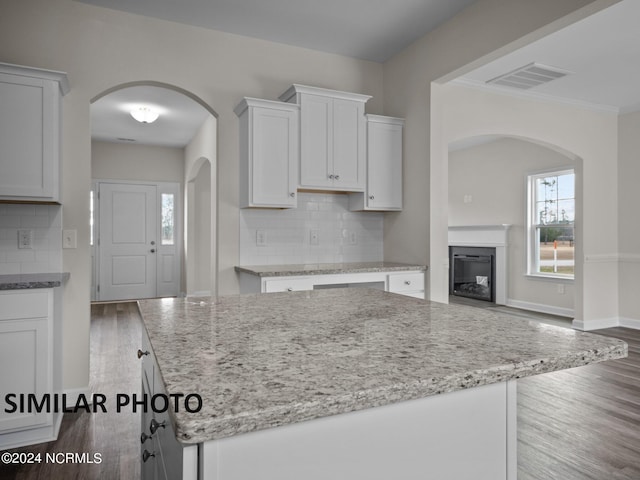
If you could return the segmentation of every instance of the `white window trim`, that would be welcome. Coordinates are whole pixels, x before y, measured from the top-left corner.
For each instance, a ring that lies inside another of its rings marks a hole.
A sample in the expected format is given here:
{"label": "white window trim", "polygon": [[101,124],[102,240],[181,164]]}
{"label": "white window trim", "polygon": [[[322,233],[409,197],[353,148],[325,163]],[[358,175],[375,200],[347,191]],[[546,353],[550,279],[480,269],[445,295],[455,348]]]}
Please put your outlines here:
{"label": "white window trim", "polygon": [[[551,175],[556,175],[571,174],[577,175],[575,166],[561,166],[557,167],[528,173],[525,178],[527,196],[526,209],[527,207],[526,218],[526,269],[525,277],[538,280],[565,283],[573,283],[575,279],[575,274],[549,273],[543,273],[536,271],[537,258],[534,246],[536,242],[535,238],[536,232],[533,221],[535,213],[534,209],[535,201],[535,190],[533,186],[535,178]],[[577,196],[575,186],[574,189],[574,202],[577,202]],[[576,230],[574,218],[574,235]]]}

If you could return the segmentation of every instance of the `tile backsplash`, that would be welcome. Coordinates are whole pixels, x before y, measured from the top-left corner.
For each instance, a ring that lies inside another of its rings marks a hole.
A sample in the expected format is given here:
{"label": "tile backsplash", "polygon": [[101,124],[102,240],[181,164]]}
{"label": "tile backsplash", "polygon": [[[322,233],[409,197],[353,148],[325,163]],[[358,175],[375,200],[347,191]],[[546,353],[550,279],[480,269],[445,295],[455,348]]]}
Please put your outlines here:
{"label": "tile backsplash", "polygon": [[261,209],[240,209],[240,265],[306,264],[383,261],[383,213],[373,212],[351,212],[348,208],[348,196],[343,194],[298,193],[298,208],[281,210]]}
{"label": "tile backsplash", "polygon": [[[58,272],[62,271],[62,207],[58,205],[0,204],[0,274],[43,273]],[[18,234],[19,230],[32,230],[32,249],[18,249]]]}

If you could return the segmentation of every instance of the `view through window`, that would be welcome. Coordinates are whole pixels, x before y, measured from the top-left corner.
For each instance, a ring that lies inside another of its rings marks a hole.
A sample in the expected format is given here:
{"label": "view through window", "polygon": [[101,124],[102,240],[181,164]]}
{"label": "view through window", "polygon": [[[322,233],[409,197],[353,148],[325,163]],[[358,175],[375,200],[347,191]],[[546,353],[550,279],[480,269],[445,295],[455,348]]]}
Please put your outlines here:
{"label": "view through window", "polygon": [[573,170],[562,170],[564,171],[548,172],[529,176],[530,208],[529,273],[550,276],[566,277],[573,278],[575,263],[575,232],[574,228],[575,216],[575,174]]}

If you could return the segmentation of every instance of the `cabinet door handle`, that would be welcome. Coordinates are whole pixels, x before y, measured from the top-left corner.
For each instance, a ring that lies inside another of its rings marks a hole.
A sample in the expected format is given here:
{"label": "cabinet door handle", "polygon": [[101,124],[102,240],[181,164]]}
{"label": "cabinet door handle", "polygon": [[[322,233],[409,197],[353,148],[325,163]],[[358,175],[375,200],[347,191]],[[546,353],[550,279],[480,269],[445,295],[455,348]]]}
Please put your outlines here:
{"label": "cabinet door handle", "polygon": [[336,175],[334,176],[335,180],[339,180],[340,176],[338,175]]}
{"label": "cabinet door handle", "polygon": [[403,283],[405,283],[405,285],[411,285],[411,281],[407,280]]}
{"label": "cabinet door handle", "polygon": [[155,249],[151,249],[150,252],[151,253],[155,253],[156,250]]}
{"label": "cabinet door handle", "polygon": [[141,444],[143,444],[148,440],[152,438],[152,436],[150,435],[148,435],[144,432],[142,432],[140,438]]}
{"label": "cabinet door handle", "polygon": [[293,197],[291,198],[295,197],[295,192],[291,192],[290,195],[290,197]]}
{"label": "cabinet door handle", "polygon": [[370,200],[374,200],[375,196],[374,198],[374,195],[370,195],[369,198]]}
{"label": "cabinet door handle", "polygon": [[150,431],[152,435],[160,428],[166,428],[166,421],[161,422],[163,423],[159,423],[154,419],[152,419],[150,423]]}
{"label": "cabinet door handle", "polygon": [[139,359],[143,357],[142,356],[148,355],[151,353],[148,351],[143,351],[140,349],[138,349],[137,354],[137,356]]}
{"label": "cabinet door handle", "polygon": [[293,288],[292,287],[288,287],[287,290],[289,292],[293,291]]}
{"label": "cabinet door handle", "polygon": [[142,455],[143,461],[143,462],[147,462],[151,457],[155,457],[155,452],[152,453],[148,451],[145,449]]}
{"label": "cabinet door handle", "polygon": [[328,176],[329,179],[334,179],[334,175],[331,174],[329,175]]}

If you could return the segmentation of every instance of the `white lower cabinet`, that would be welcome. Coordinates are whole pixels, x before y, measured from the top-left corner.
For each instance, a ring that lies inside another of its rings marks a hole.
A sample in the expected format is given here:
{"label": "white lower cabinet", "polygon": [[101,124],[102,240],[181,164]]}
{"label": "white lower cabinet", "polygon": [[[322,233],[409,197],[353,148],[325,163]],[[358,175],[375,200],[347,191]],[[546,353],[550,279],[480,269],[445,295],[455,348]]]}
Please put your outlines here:
{"label": "white lower cabinet", "polygon": [[397,273],[388,275],[388,291],[412,297],[424,299],[425,297],[425,275],[423,271],[418,273]]}
{"label": "white lower cabinet", "polygon": [[20,398],[26,399],[24,405],[28,405],[27,400],[29,395],[40,404],[46,396],[52,396],[61,391],[60,375],[58,362],[60,355],[54,348],[54,288],[0,291],[0,387],[2,394],[0,412],[0,450],[49,441],[56,438],[62,414],[53,412],[51,408],[32,409],[20,407]]}
{"label": "white lower cabinet", "polygon": [[290,275],[270,277],[261,277],[245,272],[239,272],[240,288],[240,293],[269,293],[312,290],[323,288],[346,288],[361,287],[377,288],[390,292],[421,299],[425,299],[425,270],[409,270],[407,271],[384,271],[351,273],[317,274],[305,276]]}

